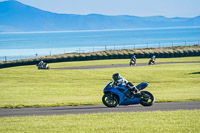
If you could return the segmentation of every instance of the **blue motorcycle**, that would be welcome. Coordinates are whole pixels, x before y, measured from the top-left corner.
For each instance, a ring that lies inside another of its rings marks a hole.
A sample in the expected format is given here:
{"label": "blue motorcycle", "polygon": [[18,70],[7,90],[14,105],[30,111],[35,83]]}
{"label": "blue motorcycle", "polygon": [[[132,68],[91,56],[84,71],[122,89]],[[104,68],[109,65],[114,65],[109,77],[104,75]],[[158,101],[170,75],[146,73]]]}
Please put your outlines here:
{"label": "blue motorcycle", "polygon": [[132,90],[129,89],[125,86],[112,86],[112,82],[109,82],[105,87],[103,91],[104,93],[103,98],[102,96],[102,101],[105,106],[110,107],[115,107],[119,105],[127,105],[136,104],[140,104],[144,106],[149,106],[153,105],[153,104],[155,100],[154,96],[149,92],[147,91],[142,91],[141,90],[145,89],[148,85],[148,83],[144,82],[136,86],[138,90],[140,90],[141,92],[140,96],[137,95],[139,94],[134,94]]}

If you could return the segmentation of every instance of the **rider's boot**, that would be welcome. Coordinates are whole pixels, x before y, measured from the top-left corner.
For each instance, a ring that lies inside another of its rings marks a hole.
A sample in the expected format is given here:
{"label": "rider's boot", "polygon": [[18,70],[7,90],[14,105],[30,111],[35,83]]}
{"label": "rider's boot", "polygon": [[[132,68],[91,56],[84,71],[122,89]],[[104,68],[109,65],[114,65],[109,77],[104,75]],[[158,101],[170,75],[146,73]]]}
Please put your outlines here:
{"label": "rider's boot", "polygon": [[140,91],[139,91],[135,93],[135,97],[139,97],[138,98],[142,97],[142,95]]}
{"label": "rider's boot", "polygon": [[142,95],[140,91],[141,90],[138,90],[135,86],[134,88],[134,92],[133,92],[136,98],[137,97],[139,98],[142,97]]}
{"label": "rider's boot", "polygon": [[139,98],[140,96],[141,98],[141,94],[139,90],[134,86],[129,86],[130,89],[133,94],[132,93],[133,98],[134,96]]}

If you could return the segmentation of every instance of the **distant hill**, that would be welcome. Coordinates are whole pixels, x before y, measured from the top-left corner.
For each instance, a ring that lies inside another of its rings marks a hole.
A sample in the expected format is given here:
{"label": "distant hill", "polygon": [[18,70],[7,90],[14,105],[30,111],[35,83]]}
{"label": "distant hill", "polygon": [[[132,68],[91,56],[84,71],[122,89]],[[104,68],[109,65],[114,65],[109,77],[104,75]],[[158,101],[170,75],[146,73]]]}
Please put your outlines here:
{"label": "distant hill", "polygon": [[67,14],[59,14],[41,10],[21,3],[14,0],[10,0],[6,1],[0,2],[0,31],[55,31],[78,30],[93,30],[116,29],[121,29],[144,28],[149,28],[168,27],[172,27],[195,26],[200,26],[200,16],[192,18],[183,18],[179,17],[173,18],[167,18],[162,16],[142,17],[123,15],[115,16],[111,16],[96,14],[83,15]]}

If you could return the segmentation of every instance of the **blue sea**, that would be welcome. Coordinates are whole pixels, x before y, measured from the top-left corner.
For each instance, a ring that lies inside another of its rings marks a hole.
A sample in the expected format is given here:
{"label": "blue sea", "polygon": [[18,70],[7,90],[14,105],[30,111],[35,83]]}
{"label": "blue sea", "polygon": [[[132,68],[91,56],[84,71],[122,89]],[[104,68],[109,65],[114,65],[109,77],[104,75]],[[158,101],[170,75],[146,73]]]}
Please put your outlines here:
{"label": "blue sea", "polygon": [[0,61],[9,60],[25,59],[29,58],[60,54],[67,53],[82,53],[98,51],[114,49],[126,49],[160,47],[176,46],[189,45],[199,44],[200,38],[200,27],[190,27],[186,28],[171,28],[149,29],[141,29],[119,30],[112,30],[90,31],[74,31],[40,32],[0,32]]}

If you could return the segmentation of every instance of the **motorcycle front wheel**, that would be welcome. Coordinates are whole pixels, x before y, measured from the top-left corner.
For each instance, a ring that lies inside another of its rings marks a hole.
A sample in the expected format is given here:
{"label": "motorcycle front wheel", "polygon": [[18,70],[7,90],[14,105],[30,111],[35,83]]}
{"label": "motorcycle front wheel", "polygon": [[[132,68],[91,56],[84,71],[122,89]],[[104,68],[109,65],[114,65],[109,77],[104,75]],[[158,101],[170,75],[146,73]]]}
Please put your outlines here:
{"label": "motorcycle front wheel", "polygon": [[141,99],[140,104],[144,106],[152,106],[155,101],[155,98],[154,97],[150,92],[146,91],[141,91],[142,96]]}
{"label": "motorcycle front wheel", "polygon": [[102,98],[102,101],[105,106],[110,107],[116,107],[117,106],[119,102],[116,95],[109,93],[105,94],[104,94]]}

